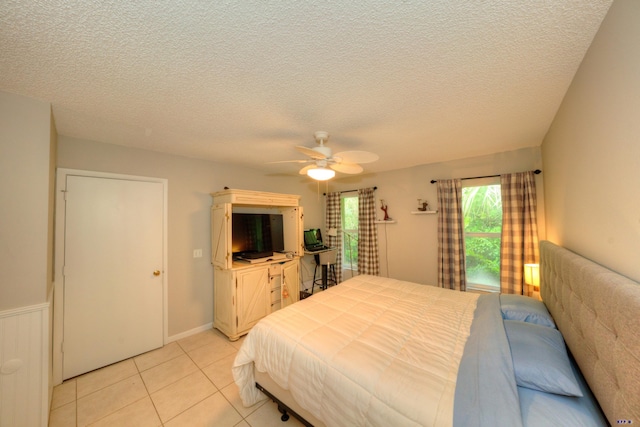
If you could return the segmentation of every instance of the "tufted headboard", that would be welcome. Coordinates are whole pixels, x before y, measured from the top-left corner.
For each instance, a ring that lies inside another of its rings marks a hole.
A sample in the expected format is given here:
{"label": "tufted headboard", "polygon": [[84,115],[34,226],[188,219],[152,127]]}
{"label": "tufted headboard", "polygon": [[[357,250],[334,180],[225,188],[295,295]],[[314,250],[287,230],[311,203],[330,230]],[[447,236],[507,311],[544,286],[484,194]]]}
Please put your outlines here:
{"label": "tufted headboard", "polygon": [[544,240],[540,245],[541,263],[541,296],[561,331],[570,350],[611,425],[632,423],[640,425],[640,284],[550,242]]}

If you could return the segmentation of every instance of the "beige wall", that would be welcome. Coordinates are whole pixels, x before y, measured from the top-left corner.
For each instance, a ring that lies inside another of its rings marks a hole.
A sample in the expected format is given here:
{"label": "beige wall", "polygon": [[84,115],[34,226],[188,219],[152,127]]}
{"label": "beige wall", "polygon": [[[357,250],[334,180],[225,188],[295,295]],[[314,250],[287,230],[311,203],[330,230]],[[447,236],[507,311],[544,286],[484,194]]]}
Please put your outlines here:
{"label": "beige wall", "polygon": [[51,282],[51,269],[52,231],[50,218],[52,218],[52,174],[53,168],[51,150],[56,148],[52,137],[51,109],[49,103],[0,91],[0,179],[2,187],[0,194],[0,310],[22,307],[46,302]]}
{"label": "beige wall", "polygon": [[55,228],[55,200],[57,148],[57,131],[55,126],[55,122],[52,110],[50,113],[50,132],[49,136],[50,140],[49,153],[49,194],[48,207],[49,211],[48,222],[49,231],[47,236],[48,244],[47,269],[49,276],[47,287],[47,298],[52,293],[54,280],[54,268],[53,264],[54,260]]}
{"label": "beige wall", "polygon": [[[378,225],[378,234],[380,254],[381,275],[406,280],[433,285],[437,285],[437,215],[412,215],[411,211],[417,211],[417,199],[426,199],[432,209],[437,209],[436,185],[429,182],[433,179],[461,178],[543,169],[539,146],[485,156],[425,165],[383,173],[363,175],[331,181],[329,191],[339,191],[376,186],[376,205],[378,209],[378,218],[383,219],[384,213],[380,208],[380,199],[384,199],[388,207],[388,214],[396,223]],[[544,191],[541,177],[544,173],[536,176],[539,219],[541,238],[544,238]],[[344,277],[350,277],[348,271]]]}
{"label": "beige wall", "polygon": [[[180,334],[213,322],[213,270],[211,265],[210,220],[211,192],[221,191],[224,187],[296,194],[302,195],[301,205],[309,210],[304,220],[313,225],[321,220],[316,187],[303,177],[274,177],[249,169],[115,145],[88,141],[59,136],[58,143],[58,167],[152,177],[167,178],[168,184],[168,337]],[[193,258],[193,249],[203,249],[203,258]]]}
{"label": "beige wall", "polygon": [[543,143],[544,179],[546,193],[547,233],[550,240],[634,279],[640,281],[640,83],[640,3],[636,0],[615,0],[582,63]]}

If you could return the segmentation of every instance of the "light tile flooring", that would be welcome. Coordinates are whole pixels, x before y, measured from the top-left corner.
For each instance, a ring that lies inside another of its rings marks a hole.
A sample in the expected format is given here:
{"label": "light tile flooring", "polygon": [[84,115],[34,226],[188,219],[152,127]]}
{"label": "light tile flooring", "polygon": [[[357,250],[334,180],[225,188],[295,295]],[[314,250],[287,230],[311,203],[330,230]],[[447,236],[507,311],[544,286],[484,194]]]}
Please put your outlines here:
{"label": "light tile flooring", "polygon": [[49,427],[72,426],[165,426],[169,427],[184,426],[194,427],[205,426],[297,427],[303,425],[292,417],[286,423],[282,422],[275,403],[266,400],[246,409],[242,404],[231,371],[231,366],[242,341],[231,342],[217,330],[213,329],[173,342],[161,348],[66,381],[54,388]]}

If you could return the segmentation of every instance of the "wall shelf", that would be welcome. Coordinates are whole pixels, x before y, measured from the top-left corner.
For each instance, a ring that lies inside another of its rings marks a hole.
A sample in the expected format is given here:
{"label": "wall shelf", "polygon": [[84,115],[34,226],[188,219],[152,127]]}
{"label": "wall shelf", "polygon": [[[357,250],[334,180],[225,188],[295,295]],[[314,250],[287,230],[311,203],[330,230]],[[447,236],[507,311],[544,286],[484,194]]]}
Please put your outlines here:
{"label": "wall shelf", "polygon": [[412,211],[411,214],[416,215],[424,215],[433,214],[437,214],[438,211],[437,210],[433,210],[431,211]]}
{"label": "wall shelf", "polygon": [[393,224],[397,222],[394,220],[375,220],[374,223],[379,224]]}

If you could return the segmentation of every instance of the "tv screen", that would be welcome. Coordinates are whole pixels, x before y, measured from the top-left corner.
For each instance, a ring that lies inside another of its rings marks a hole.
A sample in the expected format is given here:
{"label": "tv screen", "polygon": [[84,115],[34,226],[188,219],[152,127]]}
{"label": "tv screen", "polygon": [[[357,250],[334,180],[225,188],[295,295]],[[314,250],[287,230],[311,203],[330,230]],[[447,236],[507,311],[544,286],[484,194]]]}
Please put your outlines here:
{"label": "tv screen", "polygon": [[276,214],[232,213],[232,251],[234,257],[253,258],[258,258],[270,256],[275,252],[284,251],[283,215]]}

